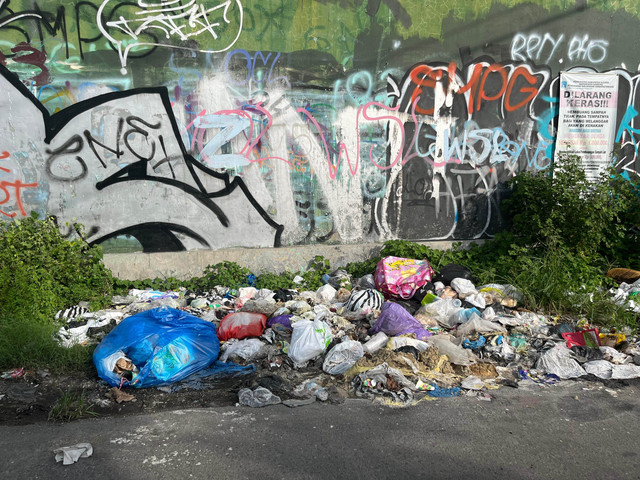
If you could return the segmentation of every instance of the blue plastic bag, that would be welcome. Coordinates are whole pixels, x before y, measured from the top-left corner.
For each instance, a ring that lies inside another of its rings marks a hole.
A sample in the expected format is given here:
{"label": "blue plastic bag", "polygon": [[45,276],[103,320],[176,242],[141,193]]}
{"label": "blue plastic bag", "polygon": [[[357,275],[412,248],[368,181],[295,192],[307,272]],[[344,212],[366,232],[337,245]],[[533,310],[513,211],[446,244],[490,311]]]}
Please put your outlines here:
{"label": "blue plastic bag", "polygon": [[[125,319],[101,341],[93,353],[93,359],[99,376],[112,386],[131,386],[139,388],[171,384],[183,379],[215,362],[219,353],[219,342],[214,325],[182,311],[165,307],[151,309]],[[113,371],[118,358],[129,358],[138,370],[131,380],[126,380]]]}

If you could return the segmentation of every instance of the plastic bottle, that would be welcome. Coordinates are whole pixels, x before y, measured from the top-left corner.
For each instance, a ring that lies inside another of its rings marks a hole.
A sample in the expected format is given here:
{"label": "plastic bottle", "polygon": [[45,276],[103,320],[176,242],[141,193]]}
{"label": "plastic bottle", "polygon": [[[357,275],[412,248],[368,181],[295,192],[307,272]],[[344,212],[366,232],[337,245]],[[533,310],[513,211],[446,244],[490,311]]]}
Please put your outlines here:
{"label": "plastic bottle", "polygon": [[373,354],[382,348],[386,344],[388,340],[388,336],[383,332],[379,332],[363,345],[363,349],[365,353]]}

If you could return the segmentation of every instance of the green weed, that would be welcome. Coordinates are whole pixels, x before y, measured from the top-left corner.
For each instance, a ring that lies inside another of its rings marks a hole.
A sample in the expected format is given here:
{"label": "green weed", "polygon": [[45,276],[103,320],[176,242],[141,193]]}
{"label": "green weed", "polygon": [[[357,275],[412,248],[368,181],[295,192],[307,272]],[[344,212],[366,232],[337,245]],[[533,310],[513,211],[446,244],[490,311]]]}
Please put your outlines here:
{"label": "green weed", "polygon": [[93,409],[93,405],[88,402],[84,395],[84,389],[79,393],[75,393],[69,390],[63,391],[61,396],[53,406],[50,411],[48,416],[48,420],[54,422],[68,422],[89,416],[97,416],[98,414]]}
{"label": "green weed", "polygon": [[85,371],[91,364],[91,359],[94,347],[78,345],[68,348],[61,347],[54,338],[57,333],[59,327],[53,324],[48,325],[38,322],[29,322],[22,319],[18,320],[5,317],[0,319],[0,368],[4,369],[20,367],[41,368],[46,368],[53,372]]}

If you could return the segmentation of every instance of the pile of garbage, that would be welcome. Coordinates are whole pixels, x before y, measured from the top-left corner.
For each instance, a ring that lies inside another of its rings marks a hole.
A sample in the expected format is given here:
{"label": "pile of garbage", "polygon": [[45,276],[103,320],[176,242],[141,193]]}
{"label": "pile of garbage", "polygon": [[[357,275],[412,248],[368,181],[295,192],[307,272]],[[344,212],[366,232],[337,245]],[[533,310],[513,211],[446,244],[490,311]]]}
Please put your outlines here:
{"label": "pile of garbage", "polygon": [[[584,321],[573,324],[518,308],[521,295],[513,285],[477,285],[470,271],[457,263],[444,266],[436,276],[426,260],[386,257],[379,262],[375,274],[352,279],[344,269],[324,277],[325,284],[315,291],[257,289],[251,286],[235,289],[218,286],[208,292],[131,290],[127,296],[113,296],[113,308],[93,313],[80,306],[58,313],[68,321],[59,334],[63,345],[101,341],[94,353],[94,362],[101,378],[114,387],[180,387],[190,380],[215,375],[247,375],[246,387],[239,390],[239,404],[256,407],[282,403],[291,407],[318,401],[342,402],[347,397],[374,399],[393,405],[408,405],[430,397],[473,396],[481,400],[492,400],[491,391],[500,387],[545,386],[576,378],[615,380],[640,378],[640,341],[629,331],[601,331]],[[640,291],[639,280],[628,288],[621,286],[625,292]]]}

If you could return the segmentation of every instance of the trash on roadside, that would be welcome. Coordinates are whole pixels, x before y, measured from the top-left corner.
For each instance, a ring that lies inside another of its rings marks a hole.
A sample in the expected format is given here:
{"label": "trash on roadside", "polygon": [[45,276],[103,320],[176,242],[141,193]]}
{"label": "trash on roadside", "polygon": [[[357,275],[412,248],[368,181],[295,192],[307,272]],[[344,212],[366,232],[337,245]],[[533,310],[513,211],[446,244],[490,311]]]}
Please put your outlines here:
{"label": "trash on roadside", "polygon": [[282,401],[282,404],[288,407],[292,408],[309,405],[315,403],[316,401],[316,397],[308,397],[310,398],[298,399],[289,399]]}
{"label": "trash on roadside", "polygon": [[577,361],[571,358],[571,351],[562,344],[558,344],[540,356],[536,365],[536,369],[556,375],[561,379],[576,378],[586,374],[585,370],[579,365]]}
{"label": "trash on roadside", "polygon": [[600,345],[600,339],[598,329],[594,328],[575,332],[565,332],[560,335],[566,340],[566,347],[571,348],[574,346],[579,346],[593,348],[598,348]]}
{"label": "trash on roadside", "polygon": [[356,363],[364,354],[363,346],[359,341],[347,340],[334,346],[326,355],[323,365],[323,370],[330,375],[340,375],[344,373]]}
{"label": "trash on roadside", "polygon": [[240,404],[246,406],[254,408],[258,408],[281,403],[281,399],[266,388],[262,387],[256,387],[253,391],[248,388],[241,389],[238,394]]}
{"label": "trash on roadside", "polygon": [[355,390],[357,396],[368,398],[373,398],[379,395],[392,399],[392,401],[402,403],[408,403],[414,399],[413,391],[416,390],[416,386],[411,382],[397,369],[390,367],[386,362],[380,365],[361,373],[354,378],[351,383]]}
{"label": "trash on roadside", "polygon": [[[125,319],[101,341],[93,352],[93,360],[100,377],[110,385],[115,387],[132,386],[139,388],[174,383],[214,363],[218,357],[219,343],[214,325],[182,311],[164,307],[143,312]],[[121,366],[130,364],[136,369],[123,374]]]}
{"label": "trash on roadside", "polygon": [[467,366],[476,362],[477,358],[470,350],[462,348],[463,347],[454,344],[449,340],[443,336],[432,336],[426,342],[436,347],[440,353],[447,356],[450,362],[458,365]]}
{"label": "trash on roadside", "polygon": [[468,390],[482,390],[485,386],[484,382],[478,377],[474,375],[471,375],[463,380],[461,384],[461,388]]}
{"label": "trash on roadside", "polygon": [[298,397],[305,398],[312,397],[321,401],[327,401],[329,394],[327,388],[316,382],[321,380],[317,378],[313,378],[305,381],[298,385],[292,390],[292,394]]}
{"label": "trash on roadside", "polygon": [[614,329],[609,333],[599,333],[600,345],[611,347],[615,347],[626,341],[626,335],[623,333],[615,333]]}
{"label": "trash on roadside", "polygon": [[469,269],[462,265],[453,263],[451,263],[442,267],[438,273],[433,278],[434,282],[442,282],[445,286],[451,285],[452,280],[459,278],[465,279],[473,282],[475,281],[471,272]]}
{"label": "trash on roadside", "polygon": [[387,298],[396,298],[407,299],[412,297],[418,289],[431,279],[434,272],[427,260],[417,260],[390,256],[382,259],[377,264],[374,276],[376,288]]}
{"label": "trash on roadside", "polygon": [[344,306],[348,311],[355,312],[361,310],[380,310],[384,301],[383,297],[376,289],[366,289],[352,292]]}
{"label": "trash on roadside", "polygon": [[65,465],[69,465],[77,462],[81,458],[86,458],[91,456],[93,452],[93,446],[89,443],[78,443],[78,444],[70,446],[58,448],[52,451],[54,452],[56,462],[61,462]]}
{"label": "trash on roadside", "polygon": [[427,329],[404,308],[399,304],[391,302],[385,302],[382,306],[381,312],[376,322],[369,332],[372,334],[382,332],[390,336],[410,334],[415,334],[418,339],[424,340],[432,335]]}
{"label": "trash on roadside", "polygon": [[369,339],[363,346],[363,350],[365,353],[372,354],[385,346],[389,338],[384,332],[378,332]]}
{"label": "trash on roadside", "polygon": [[262,314],[242,311],[228,314],[222,320],[219,327],[217,335],[221,341],[225,341],[231,338],[242,339],[250,337],[260,337],[266,328],[267,317]]}
{"label": "trash on roadside", "polygon": [[333,338],[330,327],[322,319],[325,315],[319,314],[314,321],[306,320],[297,321],[293,326],[293,331],[288,351],[288,355],[295,365],[302,366],[308,361],[323,353],[331,342]]}
{"label": "trash on roadside", "polygon": [[630,269],[626,268],[612,268],[607,272],[606,276],[613,279],[617,282],[622,283],[632,283],[640,279],[640,271]]}
{"label": "trash on roadside", "polygon": [[9,370],[5,371],[0,375],[2,379],[13,379],[20,378],[25,375],[24,374],[24,368],[16,368],[18,369]]}
{"label": "trash on roadside", "polygon": [[137,399],[132,395],[123,391],[117,387],[113,387],[110,391],[111,397],[119,404],[123,402],[135,401]]}
{"label": "trash on roadside", "polygon": [[[386,256],[378,263],[375,273],[354,279],[344,269],[322,275],[323,285],[315,290],[304,290],[306,280],[300,275],[298,289],[274,290],[258,289],[255,279],[227,287],[217,286],[205,291],[180,289],[176,291],[131,290],[126,297],[113,297],[111,310],[89,313],[83,303],[58,313],[66,323],[59,332],[59,343],[66,346],[94,342],[104,335],[93,356],[99,374],[113,389],[108,393],[117,403],[136,400],[123,388],[155,386],[170,394],[183,389],[220,388],[215,378],[260,373],[241,382],[238,398],[242,405],[259,406],[281,403],[293,408],[318,401],[339,403],[349,396],[367,398],[392,406],[409,406],[428,397],[439,398],[463,395],[490,402],[489,388],[551,386],[563,380],[592,375],[606,381],[640,378],[640,340],[631,329],[597,331],[587,321],[558,316],[553,318],[513,307],[525,297],[512,285],[489,284],[477,286],[471,273],[464,265],[448,264],[435,277],[428,261]],[[37,387],[23,380],[3,382],[4,402],[34,403]],[[611,290],[615,302],[640,311],[640,278]],[[18,369],[2,372],[3,379],[40,377]]]}
{"label": "trash on roadside", "polygon": [[431,390],[427,391],[427,395],[438,398],[445,398],[459,396],[461,393],[461,388],[457,387],[448,388],[438,387],[437,385]]}
{"label": "trash on roadside", "polygon": [[235,355],[247,361],[249,361],[256,357],[257,355],[265,345],[262,341],[256,338],[249,338],[235,342],[227,344],[220,357],[220,362],[227,362],[228,358]]}

